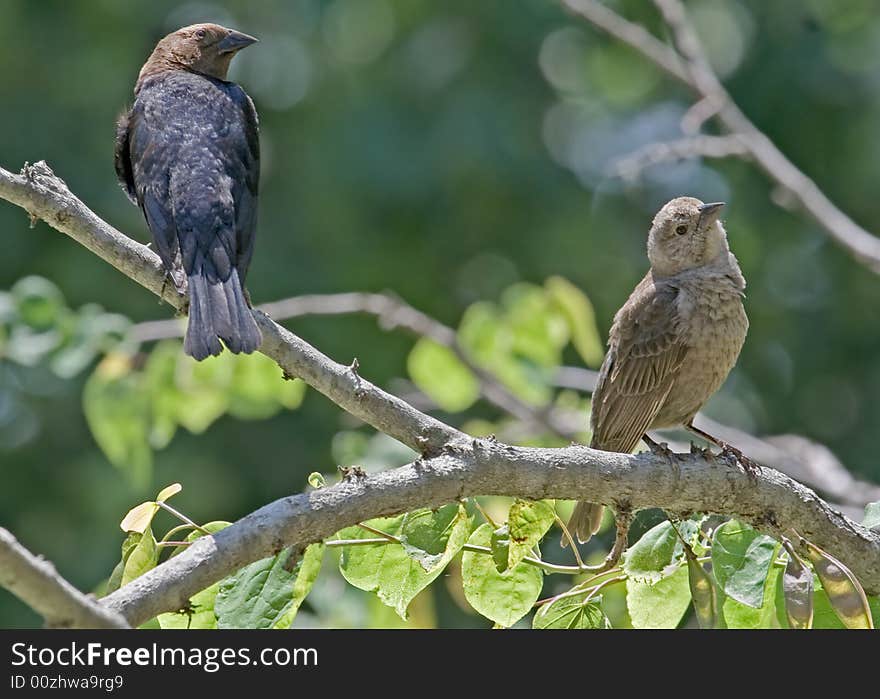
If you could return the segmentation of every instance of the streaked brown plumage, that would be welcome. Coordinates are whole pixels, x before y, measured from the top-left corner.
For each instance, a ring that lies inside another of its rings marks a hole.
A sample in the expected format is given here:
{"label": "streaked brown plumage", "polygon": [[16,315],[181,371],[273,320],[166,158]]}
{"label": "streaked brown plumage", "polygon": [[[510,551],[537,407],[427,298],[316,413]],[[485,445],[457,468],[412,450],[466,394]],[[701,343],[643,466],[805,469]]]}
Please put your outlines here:
{"label": "streaked brown plumage", "polygon": [[[746,283],[735,257],[730,251],[725,231],[718,217],[723,204],[704,204],[695,198],[681,197],[668,202],[654,218],[647,245],[651,268],[615,316],[609,336],[609,349],[600,371],[597,388],[593,395],[590,421],[593,434],[590,446],[606,451],[631,453],[649,430],[682,425],[695,431],[691,423],[698,410],[721,385],[735,363],[745,339],[748,322],[742,303]],[[568,525],[581,542],[588,540],[601,524],[603,506],[579,501]],[[731,448],[707,434],[699,434],[722,447]]]}

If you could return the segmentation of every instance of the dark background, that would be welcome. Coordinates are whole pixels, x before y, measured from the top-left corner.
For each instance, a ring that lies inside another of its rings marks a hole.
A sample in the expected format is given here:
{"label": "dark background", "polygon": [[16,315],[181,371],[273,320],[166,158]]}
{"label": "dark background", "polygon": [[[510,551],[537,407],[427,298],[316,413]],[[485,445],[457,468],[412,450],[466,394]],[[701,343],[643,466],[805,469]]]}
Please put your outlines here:
{"label": "dark background", "polygon": [[[880,430],[880,278],[855,262],[803,215],[776,207],[772,184],[751,165],[738,161],[693,161],[649,169],[636,184],[609,175],[613,160],[649,142],[680,137],[679,121],[692,96],[639,57],[545,0],[266,0],[262,2],[85,2],[0,0],[0,164],[10,170],[43,158],[104,219],[143,242],[147,240],[145,223],[117,185],[112,165],[114,120],[130,99],[137,72],[158,38],[179,26],[208,19],[256,35],[262,40],[235,59],[231,74],[252,95],[261,117],[264,164],[258,241],[248,285],[256,303],[306,293],[390,289],[418,308],[454,327],[470,302],[496,298],[511,283],[564,275],[591,297],[603,338],[614,313],[646,269],[644,244],[651,217],[664,201],[681,193],[728,203],[724,223],[749,284],[746,305],[752,328],[737,367],[707,413],[757,434],[797,432],[828,445],[855,474],[880,481],[873,440]],[[81,411],[84,374],[68,382],[0,356],[0,522],[84,590],[106,578],[118,558],[119,520],[127,509],[173,480],[185,484],[175,503],[196,520],[234,519],[273,499],[303,489],[307,472],[335,470],[334,435],[354,425],[322,396],[309,391],[301,408],[260,422],[224,417],[200,437],[181,432],[158,454],[151,484],[139,489],[96,448]],[[870,230],[880,230],[876,169],[880,153],[880,14],[871,2],[853,0],[700,1],[690,3],[696,25],[723,80],[748,116],[847,213]],[[55,281],[73,308],[91,301],[136,320],[169,318],[169,308],[86,250],[42,223],[31,229],[22,209],[0,202],[0,290],[33,273]],[[345,364],[357,355],[363,375],[382,386],[403,375],[412,338],[382,331],[371,318],[347,317],[297,319],[291,329]],[[303,623],[337,626],[397,623],[367,595],[345,587],[327,558],[327,580],[313,592]],[[458,605],[451,585],[439,589],[412,622],[450,626],[485,624]],[[0,627],[33,626],[38,617],[0,590]],[[608,2],[656,30],[660,23],[650,3]],[[472,413],[492,415],[484,404]]]}

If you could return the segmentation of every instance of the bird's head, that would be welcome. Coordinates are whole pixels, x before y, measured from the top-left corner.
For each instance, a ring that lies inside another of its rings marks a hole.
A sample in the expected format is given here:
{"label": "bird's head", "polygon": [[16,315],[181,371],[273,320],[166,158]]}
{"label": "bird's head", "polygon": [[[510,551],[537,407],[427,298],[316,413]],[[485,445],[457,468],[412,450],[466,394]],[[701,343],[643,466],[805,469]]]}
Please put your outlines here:
{"label": "bird's head", "polygon": [[150,74],[170,69],[182,69],[225,80],[231,60],[238,51],[258,41],[252,36],[211,23],[204,23],[187,26],[169,34],[159,41],[140,74],[139,81]]}
{"label": "bird's head", "polygon": [[719,255],[728,253],[729,249],[725,231],[719,219],[723,203],[704,203],[693,197],[678,197],[668,202],[654,217],[647,244],[648,255],[653,271],[661,276],[669,276],[685,270],[703,266],[717,259]]}

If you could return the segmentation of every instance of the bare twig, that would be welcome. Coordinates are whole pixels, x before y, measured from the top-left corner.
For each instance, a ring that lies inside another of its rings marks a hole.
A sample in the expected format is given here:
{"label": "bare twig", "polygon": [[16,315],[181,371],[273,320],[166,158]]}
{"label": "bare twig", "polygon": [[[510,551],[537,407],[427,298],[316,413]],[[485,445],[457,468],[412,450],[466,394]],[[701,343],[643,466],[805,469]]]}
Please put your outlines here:
{"label": "bare twig", "polygon": [[724,158],[732,156],[746,156],[750,152],[737,136],[719,136],[698,135],[690,137],[666,142],[654,142],[615,161],[611,166],[615,174],[627,180],[635,180],[645,169],[659,164],[703,157],[708,158]]}
{"label": "bare twig", "polygon": [[47,626],[65,628],[131,628],[125,619],[114,611],[103,606],[94,598],[79,591],[59,575],[52,564],[28,551],[6,529],[0,528],[0,585],[13,593],[34,610],[43,616]]}
{"label": "bare twig", "polygon": [[758,129],[738,107],[710,67],[700,42],[689,21],[680,0],[654,0],[674,36],[676,48],[668,46],[639,25],[627,20],[597,0],[561,0],[565,6],[597,27],[634,49],[667,73],[693,90],[709,109],[717,112],[716,117],[730,132],[738,137],[752,159],[777,186],[785,190],[824,230],[831,238],[863,264],[880,274],[880,240],[855,222],[830,201],[821,189],[786,157],[767,136]]}

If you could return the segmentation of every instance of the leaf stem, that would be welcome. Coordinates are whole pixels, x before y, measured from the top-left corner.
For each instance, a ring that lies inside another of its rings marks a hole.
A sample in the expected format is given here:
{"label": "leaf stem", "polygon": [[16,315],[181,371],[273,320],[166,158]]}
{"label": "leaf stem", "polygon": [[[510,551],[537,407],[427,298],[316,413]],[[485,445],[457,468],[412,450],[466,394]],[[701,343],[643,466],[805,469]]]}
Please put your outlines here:
{"label": "leaf stem", "polygon": [[163,501],[156,501],[156,504],[187,524],[207,535],[212,534],[208,530],[192,521],[191,519]]}

